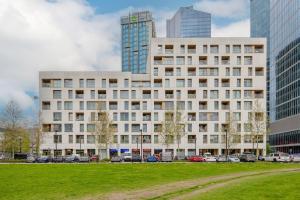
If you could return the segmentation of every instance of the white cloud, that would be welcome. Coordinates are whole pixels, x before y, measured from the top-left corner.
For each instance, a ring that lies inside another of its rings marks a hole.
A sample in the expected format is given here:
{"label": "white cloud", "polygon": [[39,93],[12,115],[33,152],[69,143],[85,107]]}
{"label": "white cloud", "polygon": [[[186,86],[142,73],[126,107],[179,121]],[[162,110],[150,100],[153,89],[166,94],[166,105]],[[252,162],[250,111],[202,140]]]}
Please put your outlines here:
{"label": "white cloud", "polygon": [[0,76],[0,104],[7,102],[10,98],[14,98],[25,108],[31,104],[31,98],[27,95],[25,91],[36,91],[38,86],[38,71],[43,70],[91,70],[95,69],[104,70],[120,70],[120,51],[119,47],[120,29],[119,21],[122,11],[113,14],[97,15],[94,11],[85,1],[79,0],[63,0],[51,1],[32,0],[28,1],[20,0],[12,1],[0,1],[0,67],[1,71]]}
{"label": "white cloud", "polygon": [[248,13],[249,5],[249,0],[199,0],[201,1],[194,3],[194,8],[203,11],[211,13],[213,16],[220,17],[235,18],[239,18],[246,17],[244,16]]}
{"label": "white cloud", "polygon": [[250,20],[248,19],[244,20],[243,20],[236,22],[234,22],[225,26],[220,27],[214,24],[212,26],[212,37],[250,37]]}

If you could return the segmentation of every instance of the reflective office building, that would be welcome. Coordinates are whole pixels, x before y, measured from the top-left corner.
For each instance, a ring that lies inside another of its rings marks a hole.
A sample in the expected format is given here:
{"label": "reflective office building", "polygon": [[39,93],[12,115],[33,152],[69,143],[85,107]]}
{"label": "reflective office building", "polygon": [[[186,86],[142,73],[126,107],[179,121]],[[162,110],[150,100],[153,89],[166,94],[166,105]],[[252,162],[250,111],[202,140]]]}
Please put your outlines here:
{"label": "reflective office building", "polygon": [[155,31],[155,27],[152,15],[149,11],[145,11],[141,12],[138,12],[130,14],[121,18],[121,26],[122,64],[122,72],[131,72],[135,74],[143,74],[147,72],[147,68],[146,70],[148,56],[150,41],[153,36],[154,38],[156,34]]}
{"label": "reflective office building", "polygon": [[270,86],[270,109],[271,133],[269,136],[269,141],[274,150],[292,153],[300,153],[300,67],[300,12],[300,0],[251,0],[251,36],[264,36],[269,38],[268,45],[269,52]]}
{"label": "reflective office building", "polygon": [[181,7],[171,19],[167,20],[167,37],[172,38],[182,38],[207,37],[211,37],[211,14],[193,9],[193,5],[188,7]]}
{"label": "reflective office building", "polygon": [[257,38],[263,37],[267,39],[267,81],[266,85],[267,89],[267,111],[269,115],[269,108],[270,94],[269,96],[270,84],[269,63],[269,51],[270,43],[269,45],[270,35],[270,1],[268,0],[251,0],[250,3],[250,27],[251,37],[259,37]]}

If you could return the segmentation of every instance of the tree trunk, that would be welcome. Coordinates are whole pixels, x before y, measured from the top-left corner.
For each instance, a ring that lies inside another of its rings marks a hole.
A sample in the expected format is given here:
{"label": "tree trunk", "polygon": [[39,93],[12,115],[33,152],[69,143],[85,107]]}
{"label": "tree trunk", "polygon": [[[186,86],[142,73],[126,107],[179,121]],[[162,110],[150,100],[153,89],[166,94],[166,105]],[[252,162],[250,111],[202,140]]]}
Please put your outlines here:
{"label": "tree trunk", "polygon": [[110,159],[109,149],[108,148],[108,144],[107,143],[105,144],[106,150],[106,158],[109,159]]}

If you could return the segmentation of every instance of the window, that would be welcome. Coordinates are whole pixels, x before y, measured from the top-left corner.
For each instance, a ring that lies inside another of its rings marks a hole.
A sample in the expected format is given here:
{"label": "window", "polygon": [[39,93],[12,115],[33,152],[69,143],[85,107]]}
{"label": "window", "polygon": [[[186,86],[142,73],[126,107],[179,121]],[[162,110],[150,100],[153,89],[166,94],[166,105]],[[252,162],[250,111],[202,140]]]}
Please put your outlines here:
{"label": "window", "polygon": [[67,88],[72,88],[73,87],[73,83],[72,79],[64,79],[64,87]]}
{"label": "window", "polygon": [[154,68],[153,74],[154,76],[158,76],[158,68]]}
{"label": "window", "polygon": [[62,119],[62,113],[60,112],[54,112],[53,115],[53,121],[61,121]]}
{"label": "window", "polygon": [[73,102],[71,101],[65,101],[64,104],[64,110],[72,110],[73,108]]}
{"label": "window", "polygon": [[73,124],[65,124],[64,126],[65,132],[73,132]]}
{"label": "window", "polygon": [[113,99],[117,99],[118,97],[118,91],[117,90],[113,90]]}
{"label": "window", "polygon": [[80,79],[79,82],[79,86],[80,88],[84,88],[84,79]]}
{"label": "window", "polygon": [[159,142],[159,140],[158,135],[154,135],[154,144],[158,144]]}
{"label": "window", "polygon": [[165,79],[165,87],[168,87],[169,89],[170,85],[170,80],[169,79]]}
{"label": "window", "polygon": [[102,88],[106,88],[106,79],[102,79],[101,82],[101,84]]}
{"label": "window", "polygon": [[241,76],[241,68],[233,68],[233,72],[232,70],[233,76]]}
{"label": "window", "polygon": [[207,135],[203,135],[203,144],[207,144]]}
{"label": "window", "polygon": [[87,124],[87,132],[95,132],[95,124]]}
{"label": "window", "polygon": [[252,79],[244,79],[244,87],[252,87]]}
{"label": "window", "polygon": [[120,121],[129,121],[129,113],[127,112],[121,112],[120,115]]}
{"label": "window", "polygon": [[233,99],[240,99],[241,97],[241,91],[237,90],[234,90],[233,93]]}
{"label": "window", "polygon": [[90,93],[90,97],[91,99],[95,99],[95,90],[91,90]]}
{"label": "window", "polygon": [[113,115],[113,121],[118,121],[118,113],[114,112]]}
{"label": "window", "polygon": [[132,113],[131,114],[131,119],[132,121],[136,121],[136,113],[134,112]]}
{"label": "window", "polygon": [[90,144],[95,144],[95,136],[93,135],[87,135],[87,143]]}
{"label": "window", "polygon": [[120,98],[123,99],[128,99],[129,97],[129,91],[127,90],[121,90],[120,93]]}
{"label": "window", "polygon": [[210,142],[211,144],[215,144],[219,143],[219,139],[218,135],[210,135]]}
{"label": "window", "polygon": [[84,101],[80,101],[79,104],[79,108],[80,110],[84,110]]}
{"label": "window", "polygon": [[84,132],[84,124],[80,124],[80,132]]}
{"label": "window", "polygon": [[122,144],[128,144],[129,142],[129,136],[127,135],[121,135],[120,138],[121,141],[119,142]]}
{"label": "window", "polygon": [[183,79],[177,79],[176,82],[176,87],[185,87],[185,80]]}
{"label": "window", "polygon": [[132,90],[131,93],[131,97],[132,99],[136,99],[136,90]]}
{"label": "window", "polygon": [[56,88],[61,88],[61,80],[59,79],[54,79],[53,82],[53,87]]}
{"label": "window", "polygon": [[62,93],[61,90],[53,90],[53,99],[61,99],[61,97]]}
{"label": "window", "polygon": [[54,135],[53,137],[53,141],[55,144],[58,143],[62,143],[62,135]]}
{"label": "window", "polygon": [[210,93],[210,99],[218,99],[219,97],[218,90],[211,90]]}
{"label": "window", "polygon": [[57,110],[61,110],[62,108],[62,102],[61,101],[57,101]]}
{"label": "window", "polygon": [[68,138],[69,144],[73,144],[73,135],[69,135]]}
{"label": "window", "polygon": [[129,124],[124,124],[124,132],[129,132]]}
{"label": "window", "polygon": [[84,135],[76,135],[76,143],[79,144],[84,144]]}
{"label": "window", "polygon": [[252,110],[252,102],[250,101],[245,101],[244,104],[244,109],[247,110]]}
{"label": "window", "polygon": [[129,80],[128,79],[124,79],[124,88],[128,88],[129,86]]}
{"label": "window", "polygon": [[87,79],[86,82],[86,87],[89,88],[95,88],[95,79]]}
{"label": "window", "polygon": [[241,53],[241,45],[233,45],[233,53]]}
{"label": "window", "polygon": [[159,121],[158,113],[156,111],[154,114],[154,121]]}
{"label": "window", "polygon": [[50,102],[42,102],[42,110],[50,110]]}
{"label": "window", "polygon": [[68,90],[68,98],[71,99],[73,98],[73,91],[72,90]]}

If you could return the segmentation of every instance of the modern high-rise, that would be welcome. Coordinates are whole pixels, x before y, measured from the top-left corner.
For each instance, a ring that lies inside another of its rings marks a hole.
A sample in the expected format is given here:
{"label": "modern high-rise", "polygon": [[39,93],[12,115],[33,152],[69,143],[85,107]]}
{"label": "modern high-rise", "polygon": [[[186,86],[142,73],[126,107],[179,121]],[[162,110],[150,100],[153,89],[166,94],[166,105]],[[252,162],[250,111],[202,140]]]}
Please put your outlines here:
{"label": "modern high-rise", "polygon": [[122,72],[131,72],[135,74],[142,74],[147,72],[148,53],[149,51],[151,38],[156,36],[155,27],[152,15],[149,11],[139,12],[131,13],[127,16],[123,16],[121,19],[121,35],[122,57]]}
{"label": "modern high-rise", "polygon": [[[269,93],[271,98],[269,102],[271,127],[271,133],[269,136],[270,145],[277,151],[282,151],[290,153],[300,153],[300,98],[300,72],[299,74],[300,66],[300,52],[299,48],[300,34],[300,0],[251,0],[251,35],[253,30],[253,34],[264,34],[269,32],[267,37],[269,38],[268,44],[269,54],[268,52],[269,62]],[[269,19],[262,19],[265,17]]]}
{"label": "modern high-rise", "polygon": [[167,20],[167,25],[166,30],[168,39],[169,38],[184,38],[207,37],[211,37],[211,14],[193,9],[193,5],[188,7],[181,7],[175,14],[171,19]]}
{"label": "modern high-rise", "polygon": [[269,115],[269,108],[270,94],[269,96],[270,85],[269,78],[270,80],[269,65],[269,58],[270,50],[269,52],[270,42],[270,1],[268,0],[250,0],[250,36],[255,38],[256,37],[260,38],[262,37],[267,39],[267,81],[266,85],[267,89],[267,111]]}
{"label": "modern high-rise", "polygon": [[[102,159],[109,153],[113,155],[129,152],[136,154],[140,154],[142,140],[142,151],[144,156],[166,152],[176,152],[177,144],[172,137],[168,146],[163,142],[162,131],[162,122],[173,118],[176,111],[180,112],[182,117],[180,122],[184,136],[180,139],[179,153],[184,156],[210,152],[215,155],[224,154],[226,147],[226,131],[230,122],[235,131],[231,131],[229,148],[231,153],[239,153],[252,151],[254,146],[248,117],[254,116],[259,119],[264,115],[266,108],[266,91],[265,87],[266,75],[266,38],[152,38],[148,65],[149,71],[145,74],[134,74],[130,72],[105,72],[87,71],[69,72],[57,71],[39,72],[39,90],[43,137],[41,148],[42,154],[68,155],[74,153],[91,155],[99,153]],[[114,135],[107,151],[104,144],[99,145],[95,133],[95,121],[102,112],[107,112],[113,122],[112,126]],[[260,154],[265,154],[266,138],[264,134],[258,133],[257,138]],[[261,106],[261,110],[252,111],[257,101]]]}

